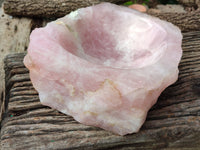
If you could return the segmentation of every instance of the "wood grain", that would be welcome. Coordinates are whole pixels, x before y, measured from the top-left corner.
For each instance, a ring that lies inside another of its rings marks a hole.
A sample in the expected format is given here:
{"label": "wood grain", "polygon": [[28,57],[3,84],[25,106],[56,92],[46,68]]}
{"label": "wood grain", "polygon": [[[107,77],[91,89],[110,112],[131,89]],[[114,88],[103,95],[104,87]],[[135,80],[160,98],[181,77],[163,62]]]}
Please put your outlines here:
{"label": "wood grain", "polygon": [[113,3],[126,2],[126,0],[33,0],[35,1],[29,0],[5,0],[4,5],[4,9],[6,13],[11,15],[18,16],[37,17],[42,18],[56,18],[61,17],[67,14],[72,11],[76,10],[76,9],[89,6],[103,2],[109,2]]}
{"label": "wood grain", "polygon": [[187,7],[191,7],[198,8],[200,5],[200,0],[177,0],[179,3]]}
{"label": "wood grain", "polygon": [[165,20],[172,23],[180,28],[182,32],[196,31],[200,31],[200,10],[196,10],[198,11],[194,11],[186,13],[160,13],[150,12],[150,11],[147,13],[153,16],[157,17],[163,20]]}
{"label": "wood grain", "polygon": [[25,52],[28,46],[29,42],[29,37],[30,33],[33,28],[42,26],[44,22],[42,21],[44,20],[33,19],[21,17],[21,18],[16,17],[12,17],[4,13],[2,7],[0,7],[0,121],[1,119],[1,115],[3,111],[4,111],[2,106],[4,101],[4,84],[5,86],[4,77],[3,60],[5,56],[12,53],[16,53]]}
{"label": "wood grain", "polygon": [[39,101],[38,95],[31,84],[28,71],[22,63],[25,53],[8,55],[5,60],[6,82],[6,104],[5,106],[6,112],[1,123],[1,146],[2,150],[24,149],[28,150],[37,149],[92,149],[99,149],[146,150],[153,149],[176,150],[200,150],[200,75],[200,32],[189,32],[184,34],[183,44],[182,46],[184,51],[181,63],[179,64],[180,72],[178,81],[173,85],[169,87],[163,92],[155,106],[149,112],[147,119],[139,133],[123,136],[118,136],[99,128],[83,125],[77,122],[72,118],[48,107],[42,105]]}
{"label": "wood grain", "polygon": [[32,19],[22,18],[14,18],[4,13],[2,7],[0,7],[0,121],[1,119],[1,115],[3,111],[4,111],[2,106],[4,101],[4,84],[5,86],[4,78],[3,59],[7,54],[20,52],[24,52],[26,49],[28,45],[30,32],[31,31],[32,23]]}
{"label": "wood grain", "polygon": [[[5,0],[4,5],[4,9],[5,13],[15,16],[37,17],[42,18],[56,18],[65,16],[67,14],[72,11],[82,7],[85,7],[100,3],[100,2],[104,1],[111,2],[115,3],[125,1],[123,0],[88,0],[84,1],[80,0],[73,0],[75,1],[69,0],[33,0],[35,1],[29,0]],[[200,10],[195,11],[186,13],[157,13],[150,11],[148,13],[161,19],[171,22],[176,25],[183,31],[185,32],[190,31],[195,31],[200,30]]]}

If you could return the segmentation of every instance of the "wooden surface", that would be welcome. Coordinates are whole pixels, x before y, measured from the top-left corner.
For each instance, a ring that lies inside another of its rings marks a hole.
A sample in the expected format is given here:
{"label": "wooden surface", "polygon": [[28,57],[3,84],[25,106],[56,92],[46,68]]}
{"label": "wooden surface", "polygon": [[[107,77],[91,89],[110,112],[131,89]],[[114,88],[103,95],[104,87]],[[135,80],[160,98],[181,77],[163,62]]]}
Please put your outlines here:
{"label": "wooden surface", "polygon": [[200,31],[200,10],[197,11],[196,11],[185,13],[161,13],[149,12],[147,13],[151,15],[159,18],[165,20],[174,24],[180,28],[182,32],[195,31]]}
{"label": "wooden surface", "polygon": [[109,2],[113,3],[126,2],[126,0],[33,0],[5,0],[4,5],[4,9],[6,13],[12,15],[33,17],[46,18],[56,18],[61,17],[67,14],[72,11],[76,10],[76,9],[89,6],[103,2]]}
{"label": "wooden surface", "polygon": [[200,5],[200,0],[176,0],[181,4],[182,4],[187,7],[191,7],[198,8]]}
{"label": "wooden surface", "polygon": [[4,13],[2,8],[0,6],[0,121],[1,119],[1,115],[3,110],[1,106],[5,104],[3,104],[4,100],[4,86],[5,82],[4,81],[4,77],[3,60],[6,55],[11,53],[24,52],[27,48],[29,41],[29,37],[31,29],[33,26],[33,21],[32,19],[22,18],[10,17],[12,16],[7,15]]}
{"label": "wooden surface", "polygon": [[29,37],[30,33],[33,28],[43,26],[45,23],[45,21],[36,19],[25,18],[23,17],[17,18],[19,17],[13,17],[8,15],[4,13],[2,7],[0,7],[0,120],[1,120],[1,115],[3,111],[3,107],[1,107],[2,106],[4,105],[4,90],[5,92],[4,85],[5,85],[4,78],[3,60],[5,56],[12,53],[16,53],[25,52],[28,46],[29,42]]}
{"label": "wooden surface", "polygon": [[[84,1],[80,0],[73,0],[75,1],[69,0],[34,0],[34,2],[31,0],[5,0],[4,4],[4,8],[5,12],[11,15],[18,16],[34,17],[45,18],[56,18],[64,16],[73,10],[75,10],[79,8],[93,5],[103,1],[103,0],[89,0]],[[168,21],[178,26],[181,30],[185,32],[190,31],[195,31],[200,30],[200,10],[197,11],[185,13],[160,13],[150,12],[148,13],[152,15]],[[104,0],[105,1],[114,2],[118,2],[123,1],[125,0]]]}
{"label": "wooden surface", "polygon": [[24,54],[16,54],[8,55],[5,60],[6,76],[6,111],[1,126],[1,150],[24,149],[28,150],[31,149],[87,149],[107,149],[111,150],[115,149],[146,150],[152,149],[177,150],[200,150],[200,75],[200,32],[189,32],[184,34],[183,45],[184,53],[179,67],[180,69],[180,73],[178,81],[173,85],[165,90],[160,97],[156,105],[149,112],[147,119],[139,133],[125,136],[118,136],[98,128],[83,125],[74,121],[72,117],[63,114],[40,104],[37,93],[34,89],[30,81],[28,71],[24,66],[22,62]]}

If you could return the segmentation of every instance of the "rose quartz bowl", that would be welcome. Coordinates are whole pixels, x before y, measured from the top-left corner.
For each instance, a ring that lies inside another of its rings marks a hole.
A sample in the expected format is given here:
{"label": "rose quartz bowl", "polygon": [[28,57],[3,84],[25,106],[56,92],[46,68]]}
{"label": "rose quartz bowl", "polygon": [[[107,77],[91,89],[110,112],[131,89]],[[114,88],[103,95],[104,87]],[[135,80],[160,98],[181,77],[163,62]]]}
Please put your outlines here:
{"label": "rose quartz bowl", "polygon": [[97,126],[121,135],[137,132],[144,122],[148,111],[156,102],[159,95],[165,88],[176,81],[178,76],[178,64],[180,60],[182,52],[181,46],[182,36],[179,29],[172,24],[127,8],[114,5],[112,4],[104,3],[102,4],[77,10],[66,16],[48,24],[43,28],[36,29],[31,33],[28,53],[24,60],[25,65],[30,71],[30,76],[34,87],[39,93],[40,100],[43,104],[51,107],[71,116],[76,120],[84,124],[89,125]]}

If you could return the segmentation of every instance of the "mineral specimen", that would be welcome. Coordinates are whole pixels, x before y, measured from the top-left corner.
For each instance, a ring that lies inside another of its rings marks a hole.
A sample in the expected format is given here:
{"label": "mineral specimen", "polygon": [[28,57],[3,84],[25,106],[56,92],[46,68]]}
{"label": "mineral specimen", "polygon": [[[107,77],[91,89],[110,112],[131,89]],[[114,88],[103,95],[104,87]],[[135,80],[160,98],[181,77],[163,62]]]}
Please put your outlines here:
{"label": "mineral specimen", "polygon": [[25,65],[30,71],[30,77],[34,87],[39,93],[39,97],[42,103],[74,117],[74,119],[84,124],[95,126],[108,130],[121,135],[138,132],[145,120],[148,111],[156,102],[161,92],[168,86],[176,81],[178,76],[178,66],[182,53],[181,45],[182,37],[180,30],[172,24],[125,7],[107,3],[103,3],[98,5],[80,9],[69,14],[64,17],[50,23],[45,27],[36,29],[31,33],[28,53],[24,60]]}

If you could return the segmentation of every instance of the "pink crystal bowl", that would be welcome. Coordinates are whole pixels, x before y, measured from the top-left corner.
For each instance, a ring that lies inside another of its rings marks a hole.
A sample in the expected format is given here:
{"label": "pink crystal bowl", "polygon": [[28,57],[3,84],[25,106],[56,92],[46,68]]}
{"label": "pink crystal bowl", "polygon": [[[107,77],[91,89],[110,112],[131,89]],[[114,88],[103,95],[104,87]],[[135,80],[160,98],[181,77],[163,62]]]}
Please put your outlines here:
{"label": "pink crystal bowl", "polygon": [[113,132],[122,135],[130,133],[137,132],[145,121],[148,110],[155,104],[161,92],[168,86],[176,81],[178,76],[178,66],[182,53],[181,45],[182,37],[180,30],[172,24],[133,10],[128,8],[106,3],[77,10],[62,18],[48,24],[43,28],[36,29],[31,33],[28,53],[24,60],[25,65],[30,71],[30,76],[34,87],[39,92],[39,96],[42,103],[74,117],[78,121],[84,124],[96,126]]}

